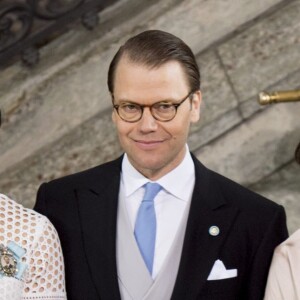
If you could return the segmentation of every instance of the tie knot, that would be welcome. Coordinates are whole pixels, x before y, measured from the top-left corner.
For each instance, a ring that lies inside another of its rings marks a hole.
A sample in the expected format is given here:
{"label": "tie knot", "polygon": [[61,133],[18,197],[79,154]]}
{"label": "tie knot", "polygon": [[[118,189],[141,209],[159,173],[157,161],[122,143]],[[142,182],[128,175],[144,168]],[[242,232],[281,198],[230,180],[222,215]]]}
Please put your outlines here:
{"label": "tie knot", "polygon": [[145,187],[146,187],[144,196],[143,201],[153,201],[156,196],[161,189],[162,187],[157,183],[150,183],[150,182],[145,185]]}

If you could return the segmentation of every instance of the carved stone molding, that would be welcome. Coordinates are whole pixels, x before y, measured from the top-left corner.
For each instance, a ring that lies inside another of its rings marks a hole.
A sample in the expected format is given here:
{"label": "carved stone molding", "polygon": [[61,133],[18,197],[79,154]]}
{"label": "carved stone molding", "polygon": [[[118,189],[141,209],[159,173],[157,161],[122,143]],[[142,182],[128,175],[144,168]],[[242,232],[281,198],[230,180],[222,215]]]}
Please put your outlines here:
{"label": "carved stone molding", "polygon": [[61,34],[69,28],[72,23],[81,18],[82,24],[89,30],[95,29],[99,21],[98,13],[106,7],[114,3],[119,0],[2,0],[0,3],[0,67],[5,66],[14,61],[17,55],[21,55],[23,62],[28,65],[35,65],[38,61],[39,55],[38,50],[39,46],[45,44],[55,36]]}

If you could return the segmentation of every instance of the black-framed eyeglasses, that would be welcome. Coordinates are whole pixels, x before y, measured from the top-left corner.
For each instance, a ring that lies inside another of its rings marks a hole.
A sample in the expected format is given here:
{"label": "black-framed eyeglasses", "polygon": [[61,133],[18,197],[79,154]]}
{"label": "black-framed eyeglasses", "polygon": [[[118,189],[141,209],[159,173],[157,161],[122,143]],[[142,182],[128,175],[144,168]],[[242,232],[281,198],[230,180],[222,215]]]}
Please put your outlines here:
{"label": "black-framed eyeglasses", "polygon": [[151,113],[154,118],[159,121],[163,122],[167,122],[173,120],[176,115],[178,107],[183,103],[189,98],[191,98],[194,93],[195,92],[191,92],[177,103],[174,103],[166,101],[162,101],[155,103],[151,105],[142,105],[132,102],[125,102],[118,105],[112,105],[117,112],[120,118],[124,121],[132,123],[139,121],[142,118],[144,109],[145,107],[149,107]]}

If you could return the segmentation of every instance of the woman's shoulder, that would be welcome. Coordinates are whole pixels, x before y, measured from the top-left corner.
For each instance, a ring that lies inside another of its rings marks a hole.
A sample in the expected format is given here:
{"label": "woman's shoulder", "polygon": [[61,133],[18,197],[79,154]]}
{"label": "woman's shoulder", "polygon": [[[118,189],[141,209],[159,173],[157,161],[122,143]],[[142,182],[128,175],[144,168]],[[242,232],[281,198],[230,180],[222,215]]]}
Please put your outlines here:
{"label": "woman's shoulder", "polygon": [[19,203],[5,195],[0,193],[0,210],[1,216],[0,214],[1,219],[5,218],[5,216],[8,218],[12,216],[18,216],[17,219],[26,219],[30,220],[37,219],[43,219],[43,220],[47,219],[46,217],[33,210],[29,208],[24,207],[23,205]]}
{"label": "woman's shoulder", "polygon": [[3,229],[3,231],[0,237],[0,243],[6,244],[10,241],[13,241],[26,249],[30,248],[32,243],[36,240],[37,236],[40,235],[45,225],[45,224],[49,222],[47,218],[29,208],[26,208],[20,204],[6,196],[7,195],[0,194],[0,224]]}
{"label": "woman's shoulder", "polygon": [[[25,266],[19,280],[17,270],[14,271],[14,278],[5,276],[0,280],[0,294],[5,295],[3,299],[21,299],[14,296],[24,294],[26,299],[65,299],[64,280],[64,269],[63,258],[59,241],[56,230],[46,217],[30,209],[23,206],[15,201],[0,193],[0,243],[3,249],[13,255],[16,260]],[[15,249],[19,250],[16,257]],[[1,287],[6,291],[2,293]],[[3,262],[6,263],[2,254]]]}
{"label": "woman's shoulder", "polygon": [[295,232],[287,239],[276,248],[275,253],[278,254],[282,255],[287,256],[291,253],[300,257],[300,229],[299,229]]}

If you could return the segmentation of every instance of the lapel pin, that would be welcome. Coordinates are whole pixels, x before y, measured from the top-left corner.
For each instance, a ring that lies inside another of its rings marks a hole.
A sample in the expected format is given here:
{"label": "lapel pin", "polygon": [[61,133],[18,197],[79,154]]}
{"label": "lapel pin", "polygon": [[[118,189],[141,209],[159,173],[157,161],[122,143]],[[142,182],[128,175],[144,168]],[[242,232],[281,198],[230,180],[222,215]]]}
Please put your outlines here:
{"label": "lapel pin", "polygon": [[219,227],[217,226],[211,226],[209,229],[209,233],[211,236],[215,236],[219,235],[220,231]]}

